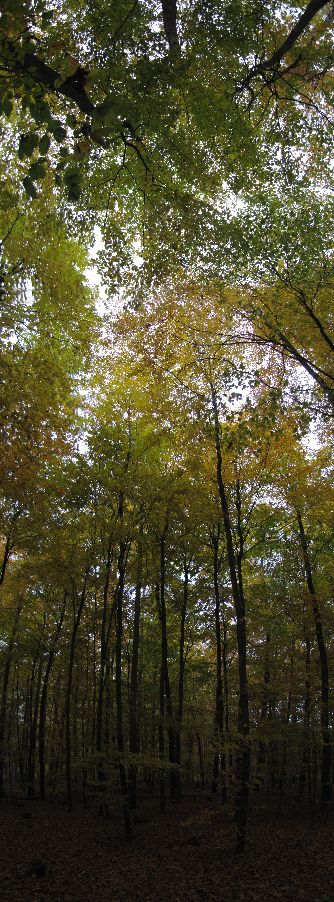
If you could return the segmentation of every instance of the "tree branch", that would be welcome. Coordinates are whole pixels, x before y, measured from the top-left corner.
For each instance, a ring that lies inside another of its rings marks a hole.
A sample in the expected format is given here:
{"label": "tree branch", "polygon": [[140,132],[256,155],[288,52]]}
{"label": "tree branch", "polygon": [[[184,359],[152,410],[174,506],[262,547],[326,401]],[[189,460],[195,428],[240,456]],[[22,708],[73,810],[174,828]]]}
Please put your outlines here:
{"label": "tree branch", "polygon": [[164,27],[166,36],[170,49],[177,52],[179,55],[180,51],[180,47],[177,29],[177,5],[176,0],[161,0]]}
{"label": "tree branch", "polygon": [[85,115],[92,116],[96,109],[92,102],[85,93],[84,89],[79,88],[74,79],[68,78],[61,82],[61,76],[56,70],[46,64],[33,53],[27,51],[22,60],[17,60],[11,68],[18,73],[24,71],[42,85],[58,95],[61,95],[74,102]]}
{"label": "tree branch", "polygon": [[253,67],[244,81],[242,87],[249,87],[250,83],[255,76],[259,75],[264,75],[269,70],[276,70],[284,56],[288,53],[319,11],[328,4],[328,0],[310,0],[306,8],[297,21],[286,38],[268,60],[264,60]]}

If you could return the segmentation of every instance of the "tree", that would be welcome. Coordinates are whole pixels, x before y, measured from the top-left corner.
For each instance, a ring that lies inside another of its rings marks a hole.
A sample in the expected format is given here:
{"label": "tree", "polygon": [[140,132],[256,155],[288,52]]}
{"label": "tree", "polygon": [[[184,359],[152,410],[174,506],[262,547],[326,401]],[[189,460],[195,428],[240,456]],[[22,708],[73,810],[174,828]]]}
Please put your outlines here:
{"label": "tree", "polygon": [[[102,228],[110,253],[103,265],[111,278],[128,267],[136,238],[151,271],[181,260],[196,265],[191,243],[197,239],[197,253],[204,240],[214,256],[213,223],[221,247],[227,245],[231,193],[225,187],[243,191],[259,178],[268,186],[275,166],[276,148],[290,140],[292,151],[301,157],[307,134],[328,172],[328,123],[331,119],[332,85],[329,72],[333,55],[332,36],[324,2],[313,0],[303,6],[283,4],[281,18],[276,17],[274,2],[263,9],[244,0],[231,4],[193,2],[185,7],[174,2],[114,4],[112,11],[101,5],[98,22],[94,11],[73,1],[52,11],[41,2],[38,10],[27,1],[24,5],[6,4],[1,18],[2,108],[17,130],[24,188],[33,197],[46,172],[46,158],[73,202],[85,194]],[[220,216],[214,203],[218,193],[220,201]]]}
{"label": "tree", "polygon": [[[162,811],[167,805],[167,777],[172,801],[180,801],[185,783],[195,780],[236,799],[237,851],[245,848],[248,805],[253,786],[282,797],[290,782],[300,797],[307,779],[312,807],[317,797],[319,771],[323,806],[331,799],[330,712],[329,681],[332,625],[331,420],[333,373],[331,145],[333,39],[324,2],[286,4],[238,2],[118,2],[94,7],[71,0],[54,8],[26,1],[22,6],[6,3],[0,17],[0,101],[4,115],[0,165],[0,291],[2,303],[1,387],[1,628],[0,781],[3,793],[53,796],[65,785],[68,803],[93,798],[105,817],[116,798],[122,808],[126,835],[132,835],[132,809],[140,802],[139,781],[158,786]],[[104,319],[97,317],[85,270],[96,238],[96,261],[106,290]],[[318,424],[319,451],[306,450]]]}
{"label": "tree", "polygon": [[332,362],[333,348],[332,281],[333,273],[331,224],[332,220],[332,205],[330,200],[319,201],[317,189],[309,185],[307,189],[284,183],[284,178],[278,178],[283,194],[277,198],[277,193],[265,198],[259,194],[242,213],[239,221],[235,221],[234,239],[232,245],[237,262],[234,272],[236,285],[223,289],[229,304],[233,303],[241,315],[237,329],[240,340],[244,339],[246,343],[258,343],[269,350],[273,349],[282,366],[282,380],[286,379],[293,365],[295,369],[296,392],[303,404],[303,394],[314,387],[325,411],[333,406],[333,373]]}

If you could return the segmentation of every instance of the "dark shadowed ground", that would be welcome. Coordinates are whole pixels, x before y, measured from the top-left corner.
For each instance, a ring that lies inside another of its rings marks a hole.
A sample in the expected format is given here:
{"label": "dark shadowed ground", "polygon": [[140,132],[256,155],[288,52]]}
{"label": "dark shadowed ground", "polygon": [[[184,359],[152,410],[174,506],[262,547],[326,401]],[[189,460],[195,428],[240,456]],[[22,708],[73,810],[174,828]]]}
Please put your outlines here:
{"label": "dark shadowed ground", "polygon": [[[69,813],[62,805],[42,805],[35,800],[19,807],[3,803],[0,810],[1,836],[1,883],[0,896],[1,902],[102,902],[159,902],[199,902],[203,900],[219,900],[223,902],[299,902],[334,902],[334,821],[318,815],[312,826],[308,813],[284,799],[279,812],[277,801],[260,804],[257,796],[250,819],[248,851],[241,859],[233,854],[234,828],[230,809],[222,809],[218,798],[199,793],[171,806],[163,817],[157,813],[157,800],[143,800],[138,811],[134,840],[123,840],[120,812],[115,809],[109,821],[99,817],[93,804],[85,809],[79,806]],[[45,877],[26,874],[30,864],[36,860],[47,866]]]}

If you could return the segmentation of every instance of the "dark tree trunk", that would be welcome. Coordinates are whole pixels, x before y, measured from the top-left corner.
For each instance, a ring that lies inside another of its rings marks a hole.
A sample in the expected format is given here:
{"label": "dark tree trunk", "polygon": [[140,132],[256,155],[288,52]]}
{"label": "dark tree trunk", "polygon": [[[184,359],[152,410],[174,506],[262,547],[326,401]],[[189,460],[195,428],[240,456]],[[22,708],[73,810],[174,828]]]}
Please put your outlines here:
{"label": "dark tree trunk", "polygon": [[48,687],[49,679],[58,641],[61,631],[66,608],[67,596],[65,592],[59,619],[49,653],[45,672],[43,682],[40,700],[39,715],[39,731],[38,740],[39,762],[39,774],[40,796],[41,800],[45,802],[45,741],[46,723],[47,703]]}
{"label": "dark tree trunk", "polygon": [[238,659],[239,690],[238,713],[239,750],[238,757],[238,780],[239,786],[237,796],[237,851],[243,852],[245,846],[249,789],[250,767],[249,722],[249,707],[247,671],[246,617],[242,575],[243,539],[240,521],[240,510],[238,506],[238,491],[237,500],[239,550],[236,556],[233,542],[231,521],[228,502],[223,477],[223,470],[217,397],[212,383],[210,384],[214,419],[214,430],[217,466],[216,472],[218,489],[223,519],[232,592],[236,616],[236,624]]}
{"label": "dark tree trunk", "polygon": [[227,626],[225,616],[223,613],[223,633],[222,656],[223,670],[224,688],[225,710],[225,733],[228,734],[229,732],[229,689],[228,678],[227,655]]}
{"label": "dark tree trunk", "polygon": [[[119,764],[120,783],[123,802],[123,818],[125,835],[129,838],[132,834],[132,829],[124,755],[123,703],[122,688],[122,647],[123,625],[123,604],[125,575],[127,556],[127,542],[121,541],[119,546],[118,567],[118,582],[116,598],[116,636],[115,659],[116,703],[116,723],[117,745]],[[120,492],[119,507],[119,518],[121,525],[123,521],[123,498]]]}
{"label": "dark tree trunk", "polygon": [[168,738],[170,773],[170,795],[172,799],[176,799],[175,755],[175,738],[173,724],[173,709],[169,677],[168,662],[167,620],[166,614],[165,593],[165,543],[166,529],[160,539],[160,587],[159,610],[159,615],[161,631],[161,663],[164,685],[165,702],[167,719],[167,728]]}
{"label": "dark tree trunk", "polygon": [[[266,633],[266,639],[264,669],[263,678],[262,697],[260,715],[260,730],[269,713],[269,695],[268,693],[270,680],[269,657],[269,651],[271,638],[269,633]],[[260,734],[256,767],[255,788],[259,789],[261,784],[264,782],[264,773],[266,757],[266,743],[263,737]]]}
{"label": "dark tree trunk", "polygon": [[111,651],[107,661],[105,675],[105,693],[104,716],[104,724],[103,747],[107,756],[110,752],[111,736],[112,701],[111,685],[113,677],[113,673],[115,654],[115,645],[111,650]]}
{"label": "dark tree trunk", "polygon": [[85,601],[88,577],[88,567],[85,572],[84,580],[82,590],[76,607],[75,600],[77,593],[73,584],[73,623],[69,654],[69,660],[67,682],[65,706],[65,744],[66,752],[65,756],[66,762],[66,780],[67,800],[69,808],[72,809],[72,789],[71,766],[71,700],[74,662],[76,639],[78,630]]}
{"label": "dark tree trunk", "polygon": [[161,813],[165,813],[166,805],[165,778],[164,765],[164,756],[165,752],[164,743],[164,727],[165,705],[164,678],[164,670],[161,662],[160,672],[159,689],[159,721],[158,732],[159,754],[159,759],[161,763],[159,778],[159,791],[160,809]]}
{"label": "dark tree trunk", "polygon": [[20,599],[15,611],[14,621],[5,659],[0,709],[0,798],[3,798],[4,792],[4,778],[5,740],[7,713],[7,700],[9,679],[15,641],[18,629],[19,621],[23,603]]}
{"label": "dark tree trunk", "polygon": [[310,726],[311,718],[311,643],[309,637],[305,637],[305,689],[304,712],[304,743],[302,755],[302,760],[300,776],[300,784],[302,790],[307,782],[309,795],[311,798],[311,770],[310,766],[311,736]]}
{"label": "dark tree trunk", "polygon": [[93,666],[92,709],[92,716],[91,739],[92,748],[96,746],[96,737],[97,701],[97,591],[95,586],[94,597],[93,631]]}
{"label": "dark tree trunk", "polygon": [[[141,528],[138,544],[138,551],[134,613],[132,652],[131,670],[130,679],[130,720],[129,731],[130,755],[137,756],[139,752],[139,729],[137,709],[138,705],[138,677],[140,634],[141,599],[142,585],[142,530]],[[129,799],[131,808],[136,808],[137,801],[136,794],[137,765],[135,760],[131,762],[129,769]]]}
{"label": "dark tree trunk", "polygon": [[178,697],[177,728],[175,732],[175,760],[177,767],[175,774],[175,797],[178,801],[181,797],[181,742],[182,728],[184,697],[185,658],[184,648],[185,644],[185,626],[188,602],[189,572],[189,564],[186,559],[184,562],[184,573],[183,594],[181,612],[179,651],[179,666]]}
{"label": "dark tree trunk", "polygon": [[308,551],[308,545],[301,514],[297,510],[297,516],[300,540],[303,557],[306,579],[312,610],[319,655],[321,676],[321,724],[322,746],[321,783],[321,800],[322,806],[325,810],[331,800],[331,752],[329,722],[329,674],[327,650],[324,637],[322,624],[319,607],[314,585],[312,571]]}
{"label": "dark tree trunk", "polygon": [[19,508],[13,515],[12,519],[6,539],[3,557],[0,567],[0,588],[4,581],[7,568],[10,558],[15,546],[15,526],[18,519],[22,512]]}
{"label": "dark tree trunk", "polygon": [[211,536],[211,542],[213,550],[215,609],[216,658],[216,677],[215,710],[214,722],[215,730],[215,738],[217,746],[214,755],[213,766],[212,792],[216,792],[218,787],[218,782],[221,764],[221,788],[223,801],[226,801],[225,759],[225,753],[221,749],[224,737],[224,707],[223,690],[222,667],[222,648],[220,618],[220,601],[219,582],[218,578],[219,574],[219,561],[218,557],[219,537],[219,529],[217,534]]}
{"label": "dark tree trunk", "polygon": [[110,539],[107,551],[106,571],[103,592],[103,602],[100,643],[100,668],[98,686],[96,713],[96,740],[97,766],[99,790],[101,797],[104,793],[105,779],[105,775],[102,757],[103,753],[103,705],[105,681],[105,676],[108,652],[108,637],[107,622],[109,591],[112,557],[112,544]]}
{"label": "dark tree trunk", "polygon": [[201,788],[204,789],[205,783],[205,777],[203,761],[202,746],[201,738],[199,733],[197,731],[196,733],[197,747],[198,753],[200,776]]}
{"label": "dark tree trunk", "polygon": [[37,671],[34,702],[32,706],[28,754],[27,779],[27,792],[28,798],[32,798],[35,793],[35,780],[36,758],[37,728],[41,686],[43,666],[43,661],[41,657],[38,663]]}
{"label": "dark tree trunk", "polygon": [[166,37],[171,51],[179,55],[180,51],[180,48],[177,29],[177,4],[176,0],[161,0],[164,28]]}

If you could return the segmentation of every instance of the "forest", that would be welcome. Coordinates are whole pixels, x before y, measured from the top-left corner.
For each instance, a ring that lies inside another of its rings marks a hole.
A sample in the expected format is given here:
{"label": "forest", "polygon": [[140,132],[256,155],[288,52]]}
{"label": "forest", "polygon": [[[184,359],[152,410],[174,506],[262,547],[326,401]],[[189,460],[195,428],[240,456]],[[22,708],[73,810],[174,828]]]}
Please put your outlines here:
{"label": "forest", "polygon": [[219,902],[334,901],[333,773],[334,533],[334,209],[333,186],[334,66],[334,4],[313,0],[2,0],[0,8],[0,601],[0,856],[4,902],[105,902],[215,900]]}

